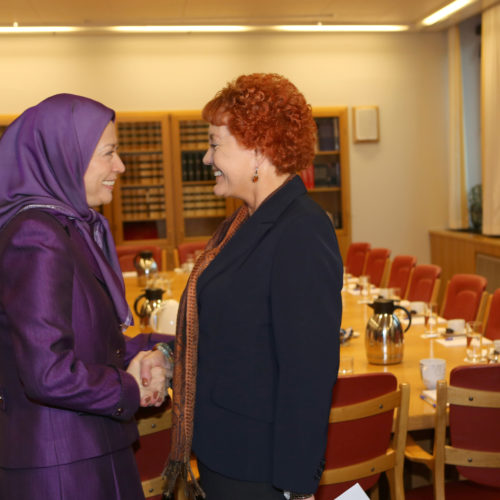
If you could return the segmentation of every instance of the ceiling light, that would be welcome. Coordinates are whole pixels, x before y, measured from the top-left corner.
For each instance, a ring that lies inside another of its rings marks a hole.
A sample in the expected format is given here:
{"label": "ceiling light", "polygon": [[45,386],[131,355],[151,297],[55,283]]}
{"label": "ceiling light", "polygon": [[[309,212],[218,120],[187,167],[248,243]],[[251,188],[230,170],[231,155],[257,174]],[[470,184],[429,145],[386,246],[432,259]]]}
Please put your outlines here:
{"label": "ceiling light", "polygon": [[272,28],[279,31],[302,32],[391,32],[404,31],[408,30],[408,25],[331,25],[317,24],[315,25],[281,25],[275,26]]}
{"label": "ceiling light", "polygon": [[252,30],[252,27],[248,26],[224,25],[200,25],[184,26],[180,25],[174,26],[168,26],[153,25],[149,26],[115,26],[108,28],[113,31],[128,32],[149,32],[153,33],[166,32],[184,33],[195,32],[239,32]]}
{"label": "ceiling light", "polygon": [[440,9],[424,19],[423,18],[422,24],[428,26],[432,25],[442,20],[466,6],[475,0],[456,0],[451,3]]}
{"label": "ceiling light", "polygon": [[0,26],[0,33],[20,33],[43,33],[64,32],[68,32],[80,30],[76,27],[62,26],[17,26],[10,27]]}

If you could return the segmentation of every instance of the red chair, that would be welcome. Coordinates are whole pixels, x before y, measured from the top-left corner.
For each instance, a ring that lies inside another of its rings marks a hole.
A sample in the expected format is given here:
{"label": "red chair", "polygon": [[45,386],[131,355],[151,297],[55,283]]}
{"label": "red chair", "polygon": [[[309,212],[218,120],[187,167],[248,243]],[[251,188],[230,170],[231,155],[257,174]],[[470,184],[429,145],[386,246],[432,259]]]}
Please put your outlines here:
{"label": "red chair", "polygon": [[441,268],[436,265],[417,265],[414,269],[412,273],[406,298],[407,300],[412,301],[435,302],[437,298],[437,295],[440,283]]}
{"label": "red chair", "polygon": [[367,258],[365,269],[363,274],[367,275],[370,283],[375,286],[379,287],[381,283],[389,261],[390,250],[385,248],[374,248],[369,251]]}
{"label": "red chair", "polygon": [[[409,384],[401,384],[397,391],[397,378],[392,373],[371,373],[369,374],[349,375],[339,377],[333,391],[332,405],[329,422],[327,447],[325,456],[326,464],[315,496],[316,500],[330,500],[338,496],[357,482],[366,490],[376,487],[381,472],[387,472],[391,489],[391,499],[404,500],[403,471],[409,400]],[[393,427],[394,408],[398,408],[393,444],[391,447],[391,435]]]}
{"label": "red chair", "polygon": [[455,274],[448,283],[443,301],[440,315],[446,319],[462,318],[466,321],[475,321],[482,309],[486,296],[487,279],[482,276],[473,274]]}
{"label": "red chair", "polygon": [[[406,492],[406,500],[445,499],[462,500],[475,498],[479,500],[499,500],[500,493],[500,365],[472,365],[455,367],[450,374],[450,383],[448,387],[445,380],[439,381],[437,387],[437,397],[436,420],[433,455],[431,455],[412,442],[407,447],[407,458],[424,464],[434,471],[434,485],[414,489]],[[445,463],[456,466],[462,480],[445,482]],[[446,445],[447,405],[449,405],[449,433],[450,445]]]}
{"label": "red chair", "polygon": [[185,242],[178,245],[174,252],[174,257],[175,267],[181,267],[183,263],[185,263],[189,254],[193,255],[198,251],[203,251],[206,245],[206,241],[197,241],[195,242]]}
{"label": "red chair", "polygon": [[405,298],[410,276],[416,265],[416,257],[409,255],[399,255],[394,258],[392,263],[387,286],[389,288],[399,289],[399,297]]}
{"label": "red chair", "polygon": [[489,298],[485,313],[485,328],[483,333],[485,337],[493,340],[496,339],[500,339],[500,289],[497,289]]}
{"label": "red chair", "polygon": [[348,249],[347,255],[345,263],[346,272],[354,276],[358,276],[362,275],[365,267],[366,258],[371,247],[370,243],[361,242],[356,243],[351,243]]}
{"label": "red chair", "polygon": [[120,245],[116,247],[119,262],[122,272],[135,271],[134,260],[135,256],[139,254],[139,252],[146,250],[147,251],[151,251],[156,262],[159,270],[165,270],[165,267],[163,259],[163,252],[161,247],[152,245]]}
{"label": "red chair", "polygon": [[139,440],[134,447],[136,461],[141,479],[144,494],[147,499],[156,500],[161,500],[164,487],[164,480],[161,476],[171,447],[171,438],[172,416],[171,404],[170,400],[158,408],[154,407],[141,408],[137,413],[136,418],[140,436]]}

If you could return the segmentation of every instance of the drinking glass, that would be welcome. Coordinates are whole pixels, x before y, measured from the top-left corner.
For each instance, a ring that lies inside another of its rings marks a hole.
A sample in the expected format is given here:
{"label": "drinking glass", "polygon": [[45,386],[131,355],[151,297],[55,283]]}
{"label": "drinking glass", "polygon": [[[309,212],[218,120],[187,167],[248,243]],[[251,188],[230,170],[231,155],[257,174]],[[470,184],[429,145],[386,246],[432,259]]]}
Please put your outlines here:
{"label": "drinking glass", "polygon": [[437,320],[436,311],[436,304],[430,302],[425,304],[424,309],[424,322],[426,330],[426,333],[434,333]]}
{"label": "drinking glass", "polygon": [[486,361],[483,351],[482,344],[482,323],[476,321],[466,322],[466,356],[465,361],[472,363],[480,363]]}
{"label": "drinking glass", "polygon": [[340,357],[339,368],[339,375],[344,375],[353,374],[353,363],[354,361],[352,356],[342,356]]}
{"label": "drinking glass", "polygon": [[369,288],[369,283],[368,276],[364,275],[360,276],[359,277],[360,295],[365,296],[369,295],[368,294]]}

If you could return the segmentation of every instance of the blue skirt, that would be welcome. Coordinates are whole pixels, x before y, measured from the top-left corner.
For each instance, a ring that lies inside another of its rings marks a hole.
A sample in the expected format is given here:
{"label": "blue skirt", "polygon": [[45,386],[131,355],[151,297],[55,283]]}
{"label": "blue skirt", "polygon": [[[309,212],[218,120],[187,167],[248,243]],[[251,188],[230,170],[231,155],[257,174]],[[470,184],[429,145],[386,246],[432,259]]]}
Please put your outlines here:
{"label": "blue skirt", "polygon": [[122,450],[103,456],[62,465],[43,468],[19,469],[10,469],[0,468],[0,499],[7,500],[143,500],[144,496],[139,475],[133,453],[132,448]]}

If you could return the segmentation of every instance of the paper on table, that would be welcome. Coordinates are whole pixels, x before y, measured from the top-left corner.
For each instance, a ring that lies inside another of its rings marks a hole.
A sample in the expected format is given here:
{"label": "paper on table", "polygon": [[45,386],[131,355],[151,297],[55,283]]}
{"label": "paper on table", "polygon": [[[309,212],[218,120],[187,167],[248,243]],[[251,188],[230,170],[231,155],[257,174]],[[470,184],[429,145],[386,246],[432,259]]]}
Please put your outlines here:
{"label": "paper on table", "polygon": [[347,490],[339,496],[334,499],[336,500],[364,500],[369,498],[359,484],[360,483],[356,483],[356,484]]}
{"label": "paper on table", "polygon": [[137,277],[137,272],[135,271],[125,271],[127,272],[123,272],[122,274],[124,278],[128,278]]}
{"label": "paper on table", "polygon": [[436,402],[437,394],[436,388],[431,390],[429,389],[422,391],[423,399],[429,402],[434,403]]}
{"label": "paper on table", "polygon": [[[448,337],[439,339],[435,342],[437,342],[447,347],[465,347],[466,345],[466,337],[464,336],[459,336],[455,337]],[[492,341],[490,339],[483,337],[482,339],[482,343],[485,344],[492,344]]]}
{"label": "paper on table", "polygon": [[445,346],[446,347],[465,347],[466,345],[466,338],[465,336],[462,336],[458,337],[451,337],[441,338],[435,341],[438,343]]}

